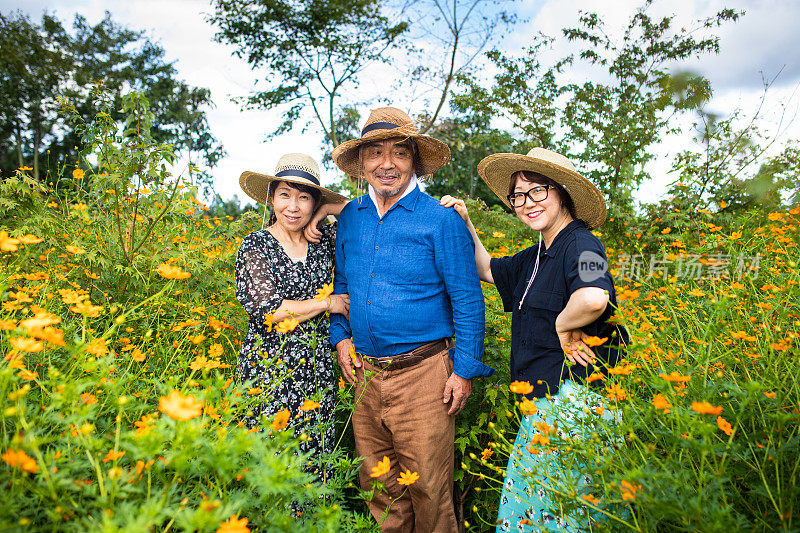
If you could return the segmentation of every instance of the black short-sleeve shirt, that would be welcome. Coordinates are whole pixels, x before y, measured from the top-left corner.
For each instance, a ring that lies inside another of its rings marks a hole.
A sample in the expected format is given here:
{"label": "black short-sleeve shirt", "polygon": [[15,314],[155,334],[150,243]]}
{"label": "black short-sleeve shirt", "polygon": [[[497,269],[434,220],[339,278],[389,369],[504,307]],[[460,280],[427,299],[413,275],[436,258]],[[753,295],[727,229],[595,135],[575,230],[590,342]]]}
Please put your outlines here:
{"label": "black short-sleeve shirt", "polygon": [[[531,397],[543,397],[546,393],[555,394],[562,379],[585,380],[587,375],[615,365],[620,358],[623,347],[628,341],[627,333],[623,327],[611,324],[609,320],[614,314],[617,303],[613,280],[608,270],[605,250],[599,239],[590,232],[581,219],[569,223],[556,237],[548,250],[541,244],[539,269],[524,301],[520,303],[535,265],[539,244],[535,245],[514,255],[491,260],[491,272],[506,312],[512,312],[511,380],[529,381],[534,387]],[[578,365],[570,367],[561,347],[555,328],[556,317],[565,307],[572,293],[581,287],[598,287],[608,291],[610,304],[599,318],[580,329],[590,336],[609,337],[607,342],[593,349],[598,359],[597,365],[585,367]]]}

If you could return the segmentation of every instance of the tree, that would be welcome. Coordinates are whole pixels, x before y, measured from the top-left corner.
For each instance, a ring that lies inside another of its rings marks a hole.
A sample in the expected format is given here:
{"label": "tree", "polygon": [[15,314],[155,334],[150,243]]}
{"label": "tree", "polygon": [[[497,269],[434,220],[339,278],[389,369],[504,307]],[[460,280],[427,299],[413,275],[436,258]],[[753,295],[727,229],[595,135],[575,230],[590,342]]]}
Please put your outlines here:
{"label": "tree", "polygon": [[[621,40],[617,42],[605,33],[601,19],[596,13],[582,13],[577,27],[562,29],[563,37],[579,46],[580,52],[562,58],[548,67],[540,63],[540,51],[553,40],[539,35],[521,58],[509,58],[494,50],[490,56],[499,70],[492,87],[486,88],[465,77],[460,78],[466,90],[458,98],[461,107],[500,111],[530,142],[563,152],[576,162],[583,172],[604,193],[612,217],[631,213],[633,209],[632,191],[649,177],[644,165],[653,157],[648,148],[659,141],[661,135],[672,128],[671,120],[675,113],[695,108],[710,97],[711,91],[708,81],[699,76],[677,75],[669,69],[676,62],[719,51],[719,37],[710,33],[726,22],[737,20],[741,13],[728,8],[696,23],[696,28],[674,29],[674,16],[653,19],[646,12],[652,1],[648,1],[631,18]],[[580,63],[604,69],[609,81],[563,82],[563,74],[568,67],[575,69]]]}
{"label": "tree", "polygon": [[[31,161],[35,178],[43,178],[40,159],[47,156],[49,165],[72,164],[78,159],[75,147],[79,145],[79,136],[58,112],[58,96],[68,98],[78,114],[88,120],[98,112],[90,91],[100,83],[112,92],[112,117],[119,122],[123,90],[140,90],[151,103],[154,120],[153,137],[159,142],[168,142],[194,162],[198,153],[207,166],[213,166],[225,152],[211,133],[204,113],[211,105],[210,92],[205,89],[191,87],[176,78],[175,68],[164,60],[164,49],[146,39],[144,33],[124,28],[113,21],[109,13],[97,25],[90,25],[83,17],[75,15],[72,32],[67,31],[57,18],[45,12],[39,25],[23,14],[18,12],[8,15],[0,14],[0,118],[0,170],[10,171]],[[199,175],[198,183],[210,187],[210,176]]]}
{"label": "tree", "polygon": [[420,130],[424,134],[434,127],[447,102],[457,77],[471,71],[476,61],[495,37],[499,28],[506,28],[516,23],[517,17],[501,7],[516,0],[416,0],[405,5],[401,11],[410,15],[407,56],[401,64],[405,71],[400,72],[403,90],[408,90],[408,79],[412,81],[414,90],[420,91],[423,96],[433,95],[433,110],[422,115]]}
{"label": "tree", "polygon": [[[339,144],[339,122],[343,106],[337,101],[344,91],[358,86],[358,75],[373,61],[388,61],[388,51],[398,44],[400,36],[408,29],[406,22],[390,23],[388,17],[382,14],[383,4],[378,0],[211,0],[215,13],[208,20],[219,28],[215,40],[236,46],[235,55],[245,59],[254,69],[263,67],[266,87],[255,91],[243,100],[246,107],[269,109],[283,106],[283,122],[271,135],[278,135],[290,130],[308,105],[313,113],[312,120],[318,124],[331,146]],[[306,127],[311,122],[304,117]]]}

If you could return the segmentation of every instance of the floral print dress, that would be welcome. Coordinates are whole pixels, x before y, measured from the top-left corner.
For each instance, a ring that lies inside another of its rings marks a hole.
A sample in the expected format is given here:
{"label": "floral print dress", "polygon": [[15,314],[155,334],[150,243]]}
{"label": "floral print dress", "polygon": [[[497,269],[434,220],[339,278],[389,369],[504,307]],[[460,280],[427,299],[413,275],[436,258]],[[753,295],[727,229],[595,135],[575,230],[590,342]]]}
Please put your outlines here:
{"label": "floral print dress", "polygon": [[[332,352],[329,346],[327,313],[323,313],[301,324],[288,333],[279,333],[273,325],[265,324],[265,317],[273,314],[285,299],[300,301],[311,299],[324,284],[331,282],[333,264],[336,224],[323,226],[321,241],[317,244],[309,242],[306,260],[294,262],[287,254],[277,239],[266,229],[255,231],[244,238],[237,255],[236,266],[237,297],[249,316],[248,333],[242,344],[236,371],[237,379],[252,389],[264,389],[257,395],[265,399],[243,421],[248,428],[268,426],[274,414],[285,409],[290,411],[289,425],[297,436],[306,433],[310,438],[300,444],[300,453],[311,452],[308,471],[316,474],[324,481],[327,477],[323,454],[331,452],[335,441],[333,418],[334,396],[334,376]],[[307,411],[299,410],[306,399],[320,402],[320,408]]]}

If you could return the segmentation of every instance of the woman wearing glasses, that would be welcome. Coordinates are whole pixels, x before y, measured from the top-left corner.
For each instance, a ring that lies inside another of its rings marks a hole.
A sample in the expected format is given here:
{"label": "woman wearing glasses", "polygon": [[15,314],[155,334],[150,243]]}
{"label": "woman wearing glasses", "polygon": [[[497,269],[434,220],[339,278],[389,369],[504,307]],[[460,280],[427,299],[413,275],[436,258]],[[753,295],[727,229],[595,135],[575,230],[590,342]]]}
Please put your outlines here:
{"label": "woman wearing glasses", "polygon": [[[565,156],[540,148],[535,148],[526,155],[500,153],[487,157],[478,164],[478,174],[526,226],[538,233],[539,243],[510,257],[491,258],[479,239],[463,201],[447,196],[441,198],[442,205],[455,208],[466,222],[475,243],[475,257],[480,278],[495,285],[502,299],[505,311],[512,313],[511,379],[516,382],[513,390],[521,392],[536,405],[525,410],[509,461],[499,509],[498,531],[569,530],[585,527],[590,519],[581,505],[575,513],[559,512],[551,494],[586,483],[581,469],[560,467],[557,454],[549,452],[546,444],[556,424],[560,436],[582,437],[578,417],[591,416],[599,417],[600,397],[586,385],[586,378],[594,373],[604,373],[618,361],[627,338],[625,330],[610,323],[617,302],[612,278],[608,270],[604,246],[589,230],[599,227],[606,219],[606,205],[598,189],[575,171],[571,162]],[[591,492],[585,487],[578,494]]]}

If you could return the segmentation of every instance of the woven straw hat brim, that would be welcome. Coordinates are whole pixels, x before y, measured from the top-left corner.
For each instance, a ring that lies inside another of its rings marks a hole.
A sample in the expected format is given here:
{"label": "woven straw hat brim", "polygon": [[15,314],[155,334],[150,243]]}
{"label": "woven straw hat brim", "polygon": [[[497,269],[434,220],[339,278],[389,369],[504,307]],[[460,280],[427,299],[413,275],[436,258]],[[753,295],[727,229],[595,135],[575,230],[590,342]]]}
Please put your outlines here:
{"label": "woven straw hat brim", "polygon": [[418,177],[428,176],[449,163],[451,155],[449,147],[444,143],[432,137],[417,132],[412,128],[402,126],[394,129],[374,130],[359,138],[346,141],[336,147],[333,152],[333,159],[337,166],[350,177],[357,178],[361,173],[358,151],[358,147],[369,142],[380,141],[393,138],[405,138],[412,139],[417,145],[419,152],[420,168],[416,169]]}
{"label": "woven straw hat brim", "polygon": [[576,172],[553,163],[525,155],[508,153],[497,153],[484,158],[478,165],[478,174],[487,184],[490,189],[511,209],[507,196],[512,175],[519,171],[527,171],[536,172],[548,177],[563,187],[573,200],[576,218],[583,220],[590,229],[598,228],[605,222],[607,214],[606,204],[600,191],[588,180]]}
{"label": "woven straw hat brim", "polygon": [[239,182],[242,189],[245,193],[259,203],[266,203],[269,186],[273,181],[279,181],[290,182],[309,186],[321,191],[321,203],[338,203],[348,201],[348,198],[331,190],[316,184],[309,180],[298,177],[290,176],[279,177],[248,171],[246,171],[241,174]]}

